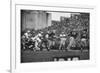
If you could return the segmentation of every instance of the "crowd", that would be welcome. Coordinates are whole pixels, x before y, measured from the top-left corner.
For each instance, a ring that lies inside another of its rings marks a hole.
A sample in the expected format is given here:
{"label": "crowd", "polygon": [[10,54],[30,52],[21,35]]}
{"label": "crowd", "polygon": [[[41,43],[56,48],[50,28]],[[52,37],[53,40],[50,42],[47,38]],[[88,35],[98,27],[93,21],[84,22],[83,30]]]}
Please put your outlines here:
{"label": "crowd", "polygon": [[89,50],[89,39],[88,35],[90,34],[87,33],[87,29],[84,29],[78,32],[74,30],[70,31],[71,32],[65,33],[64,31],[59,34],[56,34],[57,31],[55,30],[49,30],[45,32],[41,31],[40,31],[36,33],[36,32],[31,30],[27,30],[27,31],[22,34],[24,35],[21,35],[21,49],[24,50],[31,50],[36,51],[49,50],[47,51],[52,50],[67,50],[65,51],[74,50],[85,50],[85,49]]}

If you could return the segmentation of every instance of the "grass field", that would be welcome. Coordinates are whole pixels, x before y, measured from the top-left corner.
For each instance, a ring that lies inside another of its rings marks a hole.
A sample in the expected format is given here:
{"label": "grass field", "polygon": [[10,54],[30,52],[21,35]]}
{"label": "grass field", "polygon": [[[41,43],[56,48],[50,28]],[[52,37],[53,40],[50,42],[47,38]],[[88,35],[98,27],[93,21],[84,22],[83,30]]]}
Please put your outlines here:
{"label": "grass field", "polygon": [[39,51],[33,52],[35,51],[25,50],[27,51],[22,51],[21,54],[21,63],[35,62],[43,62],[54,61],[54,58],[64,58],[66,61],[68,57],[69,58],[78,57],[80,61],[81,60],[89,60],[89,51],[81,51],[77,50],[71,51],[57,50],[43,51]]}

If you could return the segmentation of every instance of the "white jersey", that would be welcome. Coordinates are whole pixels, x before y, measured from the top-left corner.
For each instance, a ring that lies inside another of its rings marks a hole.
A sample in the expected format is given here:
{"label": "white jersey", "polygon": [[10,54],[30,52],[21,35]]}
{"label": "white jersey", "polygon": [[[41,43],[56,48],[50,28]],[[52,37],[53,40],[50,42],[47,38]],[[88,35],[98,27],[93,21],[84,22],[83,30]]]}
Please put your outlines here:
{"label": "white jersey", "polygon": [[49,38],[49,35],[47,33],[45,37],[48,38]]}
{"label": "white jersey", "polygon": [[75,45],[75,41],[74,37],[70,37],[70,41],[69,45],[71,46]]}
{"label": "white jersey", "polygon": [[60,40],[61,38],[61,43],[64,43],[66,40],[65,36],[67,36],[65,34],[61,34],[60,37],[61,37]]}
{"label": "white jersey", "polygon": [[26,33],[24,34],[27,39],[29,37],[28,33]]}
{"label": "white jersey", "polygon": [[41,42],[41,38],[40,40],[39,35],[35,35],[37,36],[30,38],[34,41],[36,41]]}

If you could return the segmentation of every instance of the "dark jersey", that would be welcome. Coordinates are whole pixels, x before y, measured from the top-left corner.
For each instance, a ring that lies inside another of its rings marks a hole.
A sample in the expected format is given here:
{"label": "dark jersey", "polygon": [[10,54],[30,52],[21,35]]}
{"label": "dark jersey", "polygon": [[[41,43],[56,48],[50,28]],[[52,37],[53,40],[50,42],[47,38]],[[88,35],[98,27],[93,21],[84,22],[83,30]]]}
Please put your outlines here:
{"label": "dark jersey", "polygon": [[55,33],[51,32],[49,35],[49,37],[53,38],[55,35]]}
{"label": "dark jersey", "polygon": [[81,38],[85,38],[86,39],[87,38],[87,34],[86,33],[82,33],[84,34],[81,34]]}
{"label": "dark jersey", "polygon": [[74,33],[72,32],[71,31],[70,36],[71,36],[75,38],[76,38],[78,34],[75,32]]}

